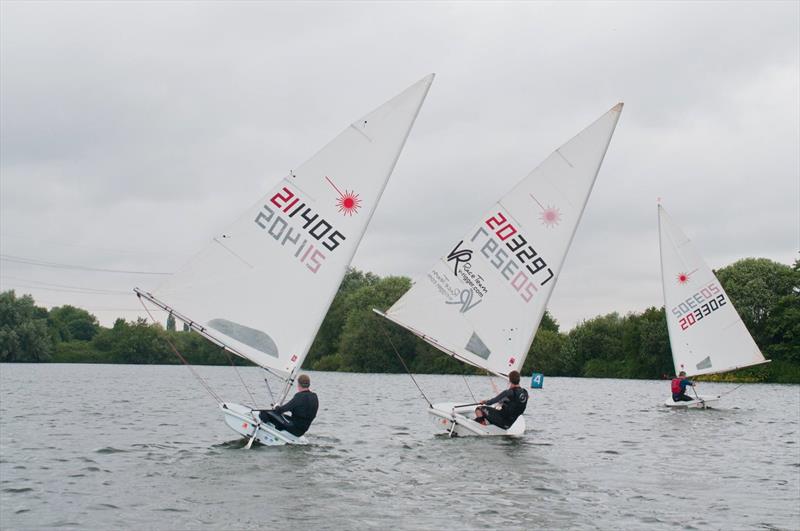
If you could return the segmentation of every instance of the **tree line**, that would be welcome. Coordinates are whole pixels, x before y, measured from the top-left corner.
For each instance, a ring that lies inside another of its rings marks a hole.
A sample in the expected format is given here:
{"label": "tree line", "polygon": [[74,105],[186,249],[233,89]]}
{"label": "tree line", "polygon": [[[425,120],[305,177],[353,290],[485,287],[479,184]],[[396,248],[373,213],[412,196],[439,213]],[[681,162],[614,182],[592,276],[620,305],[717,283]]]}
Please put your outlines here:
{"label": "tree line", "polygon": [[[100,326],[94,314],[69,305],[48,309],[37,306],[30,295],[17,296],[13,290],[0,293],[0,362],[58,362],[179,364],[173,348],[182,354],[188,362],[196,364],[245,364],[249,362],[229,355],[194,332],[176,330],[175,320],[170,315],[164,328],[141,319],[134,321],[117,320],[111,328]],[[303,365],[312,370],[360,372],[403,372],[405,364],[414,373],[481,374],[480,370],[455,361],[399,327],[374,314],[372,308],[386,310],[412,285],[408,277],[382,277],[350,268],[344,278]],[[654,379],[668,377],[673,371],[664,307],[651,307],[641,312],[624,315],[612,313],[584,321],[566,333],[559,330],[558,322],[546,312],[523,366],[523,374],[541,372],[547,375]],[[716,378],[800,384],[800,260],[789,266],[766,259],[747,258],[715,272],[761,350],[773,362]]]}

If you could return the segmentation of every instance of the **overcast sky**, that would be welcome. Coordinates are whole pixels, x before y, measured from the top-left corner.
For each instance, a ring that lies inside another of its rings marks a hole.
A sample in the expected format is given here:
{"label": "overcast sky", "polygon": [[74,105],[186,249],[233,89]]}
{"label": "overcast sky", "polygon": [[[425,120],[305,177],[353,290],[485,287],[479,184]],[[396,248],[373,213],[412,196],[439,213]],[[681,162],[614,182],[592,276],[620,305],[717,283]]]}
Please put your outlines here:
{"label": "overcast sky", "polygon": [[[800,2],[562,3],[491,3],[25,2],[0,2],[0,248],[4,256],[106,269],[171,273],[293,168],[300,165],[351,122],[432,71],[438,74],[354,262],[356,267],[384,275],[420,276],[497,199],[560,145],[621,100],[626,105],[549,307],[564,329],[603,313],[638,311],[661,302],[656,203],[658,197],[714,269],[751,255],[792,264],[800,246]],[[131,287],[154,288],[162,277],[34,266],[7,260],[0,262],[0,289],[32,294],[44,306],[71,304],[87,308],[107,326],[120,316],[133,320],[139,306]]]}

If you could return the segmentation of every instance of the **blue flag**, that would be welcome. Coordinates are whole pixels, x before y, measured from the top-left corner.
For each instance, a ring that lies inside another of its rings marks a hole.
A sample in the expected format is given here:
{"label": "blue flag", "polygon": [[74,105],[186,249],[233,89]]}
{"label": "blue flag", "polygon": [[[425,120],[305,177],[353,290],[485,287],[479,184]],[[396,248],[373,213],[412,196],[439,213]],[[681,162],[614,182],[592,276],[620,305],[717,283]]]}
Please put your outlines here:
{"label": "blue flag", "polygon": [[532,389],[541,389],[543,386],[543,381],[544,375],[541,373],[533,373],[532,375],[531,386]]}

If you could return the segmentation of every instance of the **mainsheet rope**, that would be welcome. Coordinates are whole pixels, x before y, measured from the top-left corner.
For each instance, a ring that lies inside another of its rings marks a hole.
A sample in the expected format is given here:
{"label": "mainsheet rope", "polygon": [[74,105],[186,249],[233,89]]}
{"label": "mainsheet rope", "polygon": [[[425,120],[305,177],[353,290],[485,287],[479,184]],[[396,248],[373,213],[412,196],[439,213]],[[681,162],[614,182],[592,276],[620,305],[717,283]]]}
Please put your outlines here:
{"label": "mainsheet rope", "polygon": [[422,396],[424,400],[428,403],[429,407],[433,407],[431,402],[425,394],[419,385],[416,380],[398,351],[395,347],[385,327],[385,323],[381,325],[381,329],[386,337],[392,348],[403,366]]}
{"label": "mainsheet rope", "polygon": [[744,383],[742,383],[740,384],[731,390],[725,393],[723,393],[719,396],[724,396],[731,393],[735,391],[744,385],[746,384]]}
{"label": "mainsheet rope", "polygon": [[231,365],[236,372],[242,384],[249,395],[255,408],[256,405],[256,401],[252,393],[242,377],[240,372],[234,363],[234,361],[229,352],[223,347],[220,348],[226,355]]}
{"label": "mainsheet rope", "polygon": [[[170,339],[166,337],[167,342],[175,354],[191,372],[209,394],[216,400],[219,405],[225,403],[215,391],[211,387],[194,369],[180,353]],[[154,324],[158,324],[150,311],[141,299],[141,296],[138,296],[140,303]]]}

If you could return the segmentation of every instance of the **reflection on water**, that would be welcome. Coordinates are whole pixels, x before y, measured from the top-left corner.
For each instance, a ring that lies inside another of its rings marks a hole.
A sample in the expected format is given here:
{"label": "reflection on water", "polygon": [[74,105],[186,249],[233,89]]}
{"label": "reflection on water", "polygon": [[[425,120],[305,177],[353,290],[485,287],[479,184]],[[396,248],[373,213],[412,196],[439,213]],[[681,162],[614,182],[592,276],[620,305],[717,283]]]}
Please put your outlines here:
{"label": "reflection on water", "polygon": [[[730,529],[753,528],[800,529],[800,386],[745,385],[724,399],[717,410],[674,411],[661,406],[670,386],[667,382],[548,378],[544,390],[533,390],[526,417],[529,430],[523,439],[438,437],[408,376],[310,373],[321,402],[320,415],[308,434],[309,447],[256,447],[248,451],[225,425],[216,406],[183,366],[23,365],[0,365],[0,528],[41,527],[126,528],[251,528],[288,525],[346,529],[464,527],[654,529],[669,527]],[[424,375],[417,378],[433,401],[465,399],[470,396],[461,377]],[[231,368],[202,366],[198,370],[225,399],[247,402],[247,394]],[[469,386],[484,399],[494,395],[488,378],[471,377]],[[264,389],[261,371],[241,370],[253,392]],[[735,384],[700,384],[706,394],[725,393]]]}

